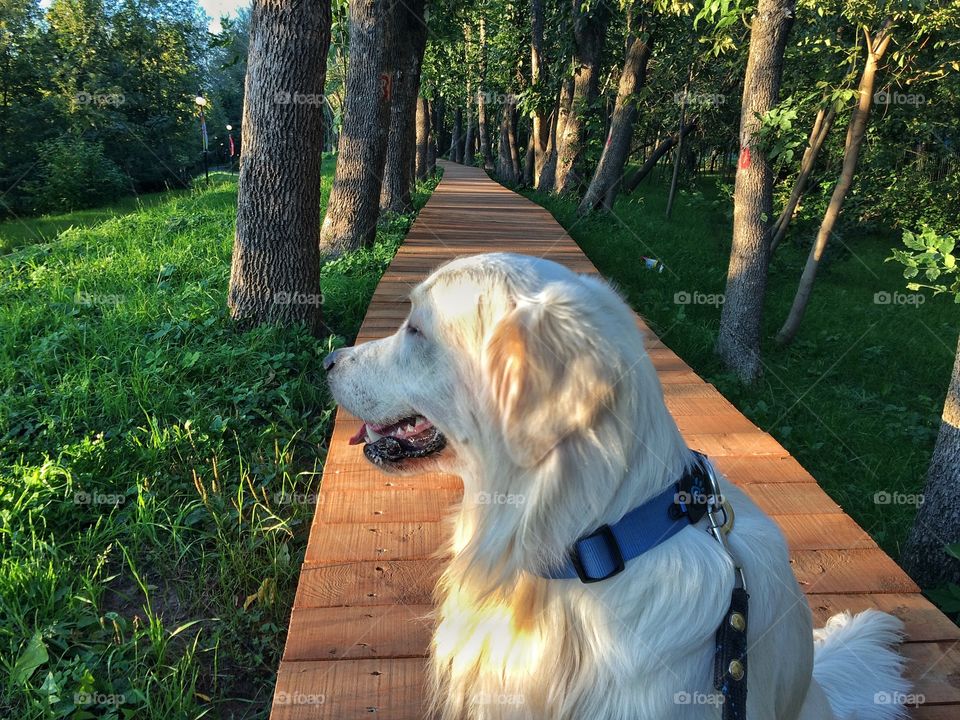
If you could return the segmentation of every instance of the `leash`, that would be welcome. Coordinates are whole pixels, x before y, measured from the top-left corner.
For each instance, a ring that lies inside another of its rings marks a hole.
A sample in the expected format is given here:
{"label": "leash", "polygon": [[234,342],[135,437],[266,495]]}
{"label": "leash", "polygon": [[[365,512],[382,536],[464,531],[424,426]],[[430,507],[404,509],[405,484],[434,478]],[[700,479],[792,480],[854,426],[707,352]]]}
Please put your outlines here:
{"label": "leash", "polygon": [[577,579],[586,584],[601,582],[622,572],[627,562],[658,546],[685,528],[696,524],[706,517],[708,522],[708,532],[717,540],[734,563],[735,583],[729,607],[715,635],[714,686],[724,696],[722,720],[745,720],[747,685],[747,641],[748,595],[743,570],[730,549],[727,536],[734,524],[733,507],[723,499],[715,469],[706,455],[692,450],[693,461],[676,483],[628,513],[615,523],[602,526],[575,541],[565,563],[537,574],[548,579]]}

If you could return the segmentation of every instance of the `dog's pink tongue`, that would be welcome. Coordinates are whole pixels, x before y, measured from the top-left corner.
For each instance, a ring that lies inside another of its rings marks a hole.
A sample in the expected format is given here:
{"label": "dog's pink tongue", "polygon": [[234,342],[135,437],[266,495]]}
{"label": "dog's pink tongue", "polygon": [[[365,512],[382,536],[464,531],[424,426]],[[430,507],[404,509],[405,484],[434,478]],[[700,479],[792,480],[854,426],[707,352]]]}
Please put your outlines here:
{"label": "dog's pink tongue", "polygon": [[350,438],[349,443],[351,445],[363,444],[366,439],[366,433],[367,427],[366,423],[362,423],[358,431],[354,436]]}

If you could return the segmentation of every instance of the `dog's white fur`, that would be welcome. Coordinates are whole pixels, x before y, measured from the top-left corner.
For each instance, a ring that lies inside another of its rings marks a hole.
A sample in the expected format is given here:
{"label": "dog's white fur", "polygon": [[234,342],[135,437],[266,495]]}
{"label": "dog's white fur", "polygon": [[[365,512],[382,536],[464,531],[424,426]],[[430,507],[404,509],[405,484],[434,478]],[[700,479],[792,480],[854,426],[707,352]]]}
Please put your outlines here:
{"label": "dog's white fur", "polygon": [[[449,262],[413,291],[411,316],[396,335],[340,352],[329,379],[335,396],[350,412],[371,422],[386,423],[416,412],[425,415],[446,435],[450,447],[434,459],[413,460],[391,469],[402,473],[437,467],[463,477],[464,501],[452,519],[451,560],[438,586],[438,622],[432,646],[433,713],[444,720],[662,720],[721,717],[712,681],[714,636],[729,603],[734,577],[731,558],[701,527],[687,529],[627,565],[623,573],[597,584],[541,579],[534,572],[564,558],[574,539],[620,517],[677,480],[690,454],[667,409],[633,313],[610,287],[594,277],[577,275],[552,262],[509,254],[490,254]],[[810,610],[790,569],[785,541],[775,524],[736,487],[724,482],[725,495],[736,509],[736,524],[728,540],[744,569],[750,594],[748,719],[753,720],[887,720],[902,714],[899,705],[875,703],[878,692],[894,698],[907,691],[900,656],[890,648],[899,639],[900,621],[873,611],[833,618],[815,642]]]}

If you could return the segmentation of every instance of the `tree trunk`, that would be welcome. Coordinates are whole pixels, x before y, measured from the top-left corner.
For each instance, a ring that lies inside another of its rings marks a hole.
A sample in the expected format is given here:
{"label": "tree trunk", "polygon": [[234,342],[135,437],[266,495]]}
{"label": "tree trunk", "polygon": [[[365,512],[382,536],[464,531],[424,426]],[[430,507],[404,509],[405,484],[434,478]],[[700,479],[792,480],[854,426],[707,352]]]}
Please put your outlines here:
{"label": "tree trunk", "polygon": [[615,200],[625,164],[629,155],[634,123],[637,112],[634,95],[643,86],[651,50],[650,35],[644,36],[642,27],[640,35],[629,39],[623,69],[621,73],[616,100],[607,141],[592,179],[578,210],[580,215],[585,215],[603,204],[608,210]]}
{"label": "tree trunk", "polygon": [[832,126],[835,115],[835,108],[832,104],[828,109],[822,108],[818,111],[801,163],[800,171],[792,189],[791,194],[777,222],[774,227],[770,250],[772,254],[784,238],[797,207],[805,191],[808,180],[815,166],[818,155]]}
{"label": "tree trunk", "polygon": [[858,102],[852,113],[845,142],[844,155],[841,173],[833,192],[814,243],[810,251],[791,309],[783,326],[777,334],[776,341],[780,344],[789,344],[796,335],[806,309],[822,256],[843,206],[848,191],[852,184],[872,105],[877,67],[891,41],[889,20],[873,39],[867,34],[867,55],[858,90],[859,94]]}
{"label": "tree trunk", "polygon": [[339,143],[335,175],[320,236],[321,253],[332,256],[363,246],[371,246],[375,238],[379,211],[379,202],[386,157],[392,96],[396,82],[392,67],[393,26],[396,21],[393,0],[350,0],[350,58],[347,71],[342,130]]}
{"label": "tree trunk", "polygon": [[[531,87],[537,94],[541,94],[549,84],[548,69],[544,51],[545,0],[531,0]],[[534,109],[531,140],[529,144],[533,149],[534,156],[531,169],[526,171],[528,175],[532,175],[531,186],[539,187],[540,177],[544,166],[547,162],[550,149],[551,120],[545,108],[539,106]]]}
{"label": "tree trunk", "polygon": [[675,152],[675,159],[673,172],[665,212],[665,216],[669,219],[672,213],[673,204],[677,187],[678,177],[684,149],[684,137],[682,131],[685,124],[686,106],[689,83],[685,88],[683,98],[680,104],[680,112],[678,124],[678,141]]}
{"label": "tree trunk", "polygon": [[380,200],[380,210],[402,214],[412,211],[411,190],[416,149],[416,117],[422,65],[427,39],[427,28],[424,17],[425,0],[405,0],[396,7],[396,35],[395,46],[396,68],[389,125],[389,137]]}
{"label": "tree trunk", "polygon": [[551,192],[555,189],[556,173],[558,158],[557,147],[558,139],[562,133],[570,114],[573,98],[573,76],[565,78],[561,85],[556,105],[551,116],[551,126],[547,157],[541,172],[537,185],[537,190],[544,192]]}
{"label": "tree trunk", "polygon": [[769,218],[772,211],[772,194],[773,174],[769,159],[758,149],[756,135],[762,118],[778,101],[786,40],[793,22],[795,9],[794,0],[760,0],[752,25],[749,55],[744,80],[739,141],[741,149],[734,194],[734,226],[726,289],[716,350],[726,365],[744,382],[750,383],[759,376],[761,368],[760,349],[761,324],[769,257]]}
{"label": "tree trunk", "polygon": [[671,135],[658,144],[640,168],[624,182],[624,191],[629,194],[634,191],[641,181],[647,176],[660,160],[665,155],[684,137],[697,125],[698,120],[694,119],[684,124],[678,135]]}
{"label": "tree trunk", "polygon": [[536,156],[534,145],[533,137],[531,132],[526,148],[523,169],[523,185],[529,188],[534,186],[535,178],[534,180]]}
{"label": "tree trunk", "polygon": [[429,167],[430,141],[430,116],[428,100],[422,96],[418,96],[417,100],[416,123],[416,159],[415,163],[417,180],[424,180],[430,173]]}
{"label": "tree trunk", "polygon": [[242,329],[265,323],[301,323],[318,336],[321,331],[319,249],[316,241],[320,222],[320,175],[324,136],[322,102],[297,102],[294,97],[323,98],[331,22],[330,0],[304,4],[287,0],[255,0],[252,13],[243,116],[244,141],[238,192],[237,220],[228,297],[231,316]]}
{"label": "tree trunk", "polygon": [[474,162],[474,147],[475,141],[473,115],[473,99],[472,94],[468,94],[466,108],[466,117],[465,121],[466,125],[465,132],[462,163],[467,166],[472,166]]}
{"label": "tree trunk", "polygon": [[484,20],[481,16],[479,20],[480,84],[480,90],[477,96],[477,113],[480,151],[484,169],[491,172],[494,168],[494,161],[491,148],[487,114],[487,90],[486,86],[487,72],[487,61],[486,28]]}
{"label": "tree trunk", "polygon": [[509,95],[501,107],[501,117],[498,159],[496,169],[497,180],[504,185],[515,185],[519,179],[517,167],[519,161],[514,132],[514,111],[515,101]]}
{"label": "tree trunk", "polygon": [[458,107],[455,112],[454,117],[454,125],[452,131],[451,145],[448,155],[450,160],[458,163],[462,163],[463,157],[463,145],[462,128],[463,122],[462,109]]}
{"label": "tree trunk", "polygon": [[919,506],[915,521],[901,556],[901,563],[914,580],[925,590],[952,583],[960,584],[960,561],[945,554],[944,546],[960,542],[960,506],[955,499],[960,485],[960,342],[958,349],[944,405],[940,429],[927,475],[922,502]]}
{"label": "tree trunk", "polygon": [[[428,176],[434,175],[436,171],[436,161],[439,153],[438,146],[438,142],[443,130],[441,122],[431,123],[433,130],[429,133],[428,152]],[[437,101],[429,101],[430,117],[435,118],[441,118],[442,114],[435,110],[434,106]]]}
{"label": "tree trunk", "polygon": [[580,171],[587,139],[588,118],[594,113],[592,107],[598,95],[599,67],[607,25],[610,16],[609,5],[604,2],[597,3],[585,11],[582,0],[572,0],[572,12],[575,44],[574,57],[573,91],[571,107],[562,130],[557,137],[557,159],[554,187],[556,192],[565,193],[575,191],[581,180]]}

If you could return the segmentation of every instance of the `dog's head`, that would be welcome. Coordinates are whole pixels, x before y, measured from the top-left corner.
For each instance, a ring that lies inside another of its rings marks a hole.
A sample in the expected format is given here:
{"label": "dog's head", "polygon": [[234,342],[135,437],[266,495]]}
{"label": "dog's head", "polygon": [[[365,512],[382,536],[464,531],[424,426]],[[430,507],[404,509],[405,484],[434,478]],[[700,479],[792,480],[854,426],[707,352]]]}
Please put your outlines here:
{"label": "dog's head", "polygon": [[522,469],[536,466],[566,443],[592,433],[599,416],[610,407],[617,386],[638,367],[649,366],[633,314],[614,291],[597,278],[579,275],[553,262],[518,255],[491,254],[459,259],[442,267],[410,293],[411,313],[398,331],[387,338],[334,352],[326,361],[330,386],[337,401],[365,422],[353,442],[363,442],[366,458],[389,472],[421,472],[430,468],[463,473],[466,463],[502,458]]}

